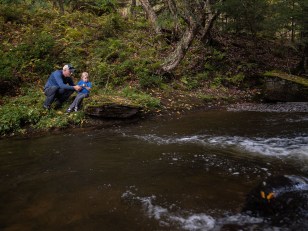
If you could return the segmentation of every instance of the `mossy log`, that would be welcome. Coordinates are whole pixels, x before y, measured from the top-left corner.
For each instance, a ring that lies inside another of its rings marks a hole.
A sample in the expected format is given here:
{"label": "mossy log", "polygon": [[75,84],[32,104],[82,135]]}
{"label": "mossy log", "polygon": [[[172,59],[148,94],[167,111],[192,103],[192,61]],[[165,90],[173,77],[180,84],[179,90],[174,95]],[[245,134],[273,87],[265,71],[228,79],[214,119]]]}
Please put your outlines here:
{"label": "mossy log", "polygon": [[268,72],[264,74],[265,78],[264,85],[264,99],[271,102],[293,102],[291,101],[298,102],[308,102],[308,79],[302,77],[289,74],[281,72],[271,71],[273,72]]}
{"label": "mossy log", "polygon": [[299,84],[305,87],[308,87],[308,79],[298,76],[285,73],[281,72],[272,71],[270,72],[266,72],[264,75],[264,76],[269,77],[275,77],[292,82]]}
{"label": "mossy log", "polygon": [[100,118],[119,119],[123,119],[130,118],[137,115],[141,113],[141,108],[137,106],[129,105],[124,105],[112,103],[108,103],[108,104],[88,106],[85,111],[86,114],[90,116]]}

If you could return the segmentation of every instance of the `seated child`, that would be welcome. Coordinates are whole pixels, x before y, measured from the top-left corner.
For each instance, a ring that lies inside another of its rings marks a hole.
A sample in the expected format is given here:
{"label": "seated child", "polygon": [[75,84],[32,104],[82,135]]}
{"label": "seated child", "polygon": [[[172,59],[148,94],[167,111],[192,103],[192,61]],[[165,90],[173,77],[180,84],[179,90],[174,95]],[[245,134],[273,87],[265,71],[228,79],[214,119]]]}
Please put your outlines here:
{"label": "seated child", "polygon": [[81,86],[82,88],[78,93],[72,104],[71,104],[67,110],[67,113],[69,113],[73,111],[78,111],[82,102],[84,98],[89,97],[90,90],[92,86],[91,82],[89,82],[89,75],[87,72],[83,72],[81,76],[81,80],[79,81],[77,85]]}

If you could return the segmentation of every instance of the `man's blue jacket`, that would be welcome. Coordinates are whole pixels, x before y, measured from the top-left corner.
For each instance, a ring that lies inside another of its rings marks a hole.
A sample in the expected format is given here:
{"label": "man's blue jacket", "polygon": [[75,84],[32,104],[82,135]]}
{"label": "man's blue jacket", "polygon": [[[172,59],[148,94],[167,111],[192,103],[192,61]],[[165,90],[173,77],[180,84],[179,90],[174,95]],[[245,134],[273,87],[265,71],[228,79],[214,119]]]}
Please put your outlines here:
{"label": "man's blue jacket", "polygon": [[56,70],[50,75],[45,85],[44,90],[49,87],[55,86],[60,88],[65,89],[74,90],[73,86],[75,86],[75,85],[71,77],[65,77],[63,74],[62,70]]}

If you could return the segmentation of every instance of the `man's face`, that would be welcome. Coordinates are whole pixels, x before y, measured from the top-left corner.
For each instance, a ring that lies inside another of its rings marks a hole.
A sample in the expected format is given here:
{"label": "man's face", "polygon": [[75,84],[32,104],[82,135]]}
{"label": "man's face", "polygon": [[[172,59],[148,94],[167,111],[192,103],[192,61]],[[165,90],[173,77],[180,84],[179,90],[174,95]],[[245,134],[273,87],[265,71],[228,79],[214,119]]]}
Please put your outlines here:
{"label": "man's face", "polygon": [[63,75],[66,77],[70,77],[72,74],[72,72],[68,69],[64,69],[63,71]]}

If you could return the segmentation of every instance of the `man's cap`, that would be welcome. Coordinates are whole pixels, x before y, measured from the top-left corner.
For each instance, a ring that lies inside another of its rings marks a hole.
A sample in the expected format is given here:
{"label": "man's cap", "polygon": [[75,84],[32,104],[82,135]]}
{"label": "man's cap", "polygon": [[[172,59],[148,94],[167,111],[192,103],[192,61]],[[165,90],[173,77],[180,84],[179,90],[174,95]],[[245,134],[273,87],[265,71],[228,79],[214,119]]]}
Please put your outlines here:
{"label": "man's cap", "polygon": [[76,70],[71,64],[66,64],[65,66],[64,64],[63,70],[67,69],[70,70],[71,74],[72,73]]}

